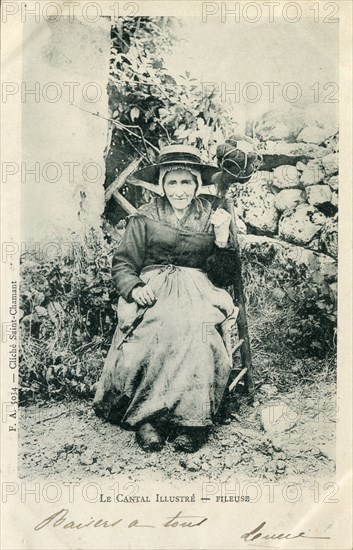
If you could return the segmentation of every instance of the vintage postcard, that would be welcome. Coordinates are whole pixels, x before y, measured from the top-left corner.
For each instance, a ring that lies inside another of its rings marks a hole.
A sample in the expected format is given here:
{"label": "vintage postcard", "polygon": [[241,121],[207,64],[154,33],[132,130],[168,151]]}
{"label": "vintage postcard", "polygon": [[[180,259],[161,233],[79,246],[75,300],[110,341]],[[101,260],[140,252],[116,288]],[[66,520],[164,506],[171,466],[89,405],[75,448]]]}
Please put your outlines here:
{"label": "vintage postcard", "polygon": [[2,548],[7,550],[68,549],[248,549],[331,550],[352,549],[352,3],[345,1],[116,1],[9,1],[2,2],[1,163],[1,500]]}

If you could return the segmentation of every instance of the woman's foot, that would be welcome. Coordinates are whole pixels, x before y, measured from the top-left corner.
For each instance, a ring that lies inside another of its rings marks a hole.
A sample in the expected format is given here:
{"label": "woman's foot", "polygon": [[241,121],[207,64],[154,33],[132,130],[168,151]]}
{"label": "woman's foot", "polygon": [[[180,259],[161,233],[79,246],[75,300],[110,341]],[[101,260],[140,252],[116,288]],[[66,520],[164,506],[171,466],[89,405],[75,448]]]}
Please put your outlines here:
{"label": "woman's foot", "polygon": [[179,451],[190,453],[196,452],[198,450],[206,443],[208,430],[205,428],[183,428],[176,437],[174,441],[174,450]]}
{"label": "woman's foot", "polygon": [[164,443],[163,439],[156,429],[152,424],[147,422],[141,425],[136,432],[136,439],[139,445],[144,451],[149,452],[153,452],[160,451],[163,447]]}

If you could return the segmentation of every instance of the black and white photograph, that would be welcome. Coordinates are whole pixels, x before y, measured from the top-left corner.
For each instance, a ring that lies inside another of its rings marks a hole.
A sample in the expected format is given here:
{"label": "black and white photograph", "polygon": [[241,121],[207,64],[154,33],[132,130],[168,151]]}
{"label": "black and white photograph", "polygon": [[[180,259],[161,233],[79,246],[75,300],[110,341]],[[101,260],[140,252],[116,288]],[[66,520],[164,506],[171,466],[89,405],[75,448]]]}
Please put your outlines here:
{"label": "black and white photograph", "polygon": [[[5,48],[2,58],[2,273],[2,426],[4,435],[2,498],[6,532],[3,548],[274,548],[324,549],[351,548],[350,490],[351,424],[351,255],[351,77],[351,8],[347,2],[85,2],[3,2],[1,14]],[[15,530],[12,517],[18,505],[23,507],[22,524]],[[341,522],[332,516],[345,504]]]}

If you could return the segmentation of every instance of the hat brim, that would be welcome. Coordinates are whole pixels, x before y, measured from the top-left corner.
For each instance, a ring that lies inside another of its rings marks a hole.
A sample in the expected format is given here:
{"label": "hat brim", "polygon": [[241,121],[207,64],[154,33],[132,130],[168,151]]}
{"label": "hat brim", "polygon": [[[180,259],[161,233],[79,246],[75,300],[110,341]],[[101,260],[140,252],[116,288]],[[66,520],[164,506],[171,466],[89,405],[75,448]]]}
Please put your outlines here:
{"label": "hat brim", "polygon": [[171,165],[175,165],[188,166],[193,167],[200,171],[203,185],[212,184],[212,178],[218,171],[219,173],[219,168],[214,166],[198,163],[193,163],[186,161],[179,160],[181,161],[175,161],[169,162],[150,165],[138,170],[132,174],[132,177],[153,184],[158,185],[159,181],[159,171],[161,167]]}

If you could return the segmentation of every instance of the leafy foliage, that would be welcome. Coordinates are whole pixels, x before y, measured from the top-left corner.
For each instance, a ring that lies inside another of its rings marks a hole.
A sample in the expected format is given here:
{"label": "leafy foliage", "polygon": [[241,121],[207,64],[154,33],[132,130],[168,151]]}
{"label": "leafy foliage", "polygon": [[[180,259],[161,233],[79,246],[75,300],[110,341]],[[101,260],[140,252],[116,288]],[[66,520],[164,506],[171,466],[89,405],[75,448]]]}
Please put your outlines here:
{"label": "leafy foliage", "polygon": [[273,351],[282,352],[287,348],[296,357],[306,357],[310,356],[323,357],[328,353],[334,352],[336,347],[337,299],[337,285],[334,281],[336,265],[331,276],[325,277],[321,271],[285,254],[277,254],[270,244],[266,246],[260,246],[247,247],[243,252],[243,276],[249,308],[250,317],[255,318],[260,317],[261,321],[260,326],[255,322],[257,329],[256,337],[261,340],[263,349],[269,349]]}
{"label": "leafy foliage", "polygon": [[[215,88],[204,87],[186,71],[184,75],[175,75],[169,71],[164,58],[178,42],[181,31],[180,23],[174,18],[164,18],[139,17],[122,19],[112,30],[113,47],[111,56],[109,94],[113,122],[111,144],[106,158],[107,170],[107,186],[135,158],[143,157],[143,164],[154,163],[160,147],[172,143],[183,143],[197,146],[203,155],[205,162],[215,158],[217,142],[221,142],[235,130],[236,122],[227,110],[227,105],[221,102]],[[125,187],[121,191],[133,204],[138,205],[142,191]],[[111,216],[117,205],[109,204],[107,214],[116,221],[124,215],[119,209],[117,217]]]}
{"label": "leafy foliage", "polygon": [[22,280],[20,294],[21,320],[20,372],[21,380],[21,401],[25,402],[38,394],[44,398],[52,397],[61,398],[76,394],[83,396],[91,395],[110,343],[115,324],[116,313],[114,307],[117,301],[117,296],[111,280],[110,267],[111,248],[93,233],[85,244],[72,246],[71,255],[55,258],[38,258],[35,253],[26,253],[22,259],[21,266]]}

